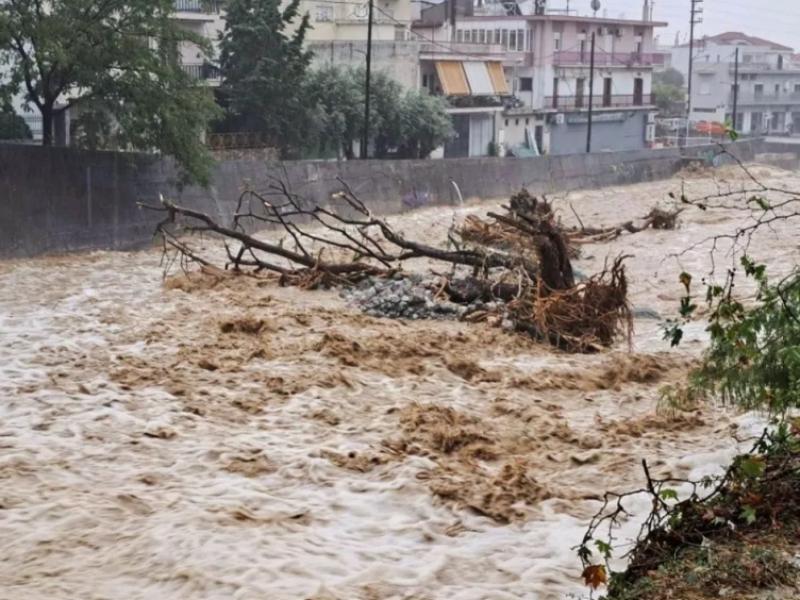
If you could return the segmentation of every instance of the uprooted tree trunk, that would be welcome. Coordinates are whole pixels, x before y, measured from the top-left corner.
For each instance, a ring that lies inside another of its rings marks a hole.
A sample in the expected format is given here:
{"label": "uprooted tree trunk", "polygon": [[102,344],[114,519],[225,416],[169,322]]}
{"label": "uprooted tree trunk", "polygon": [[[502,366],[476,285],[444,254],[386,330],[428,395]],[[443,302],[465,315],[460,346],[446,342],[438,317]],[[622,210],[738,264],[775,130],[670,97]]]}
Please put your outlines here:
{"label": "uprooted tree trunk", "polygon": [[[268,195],[249,189],[242,194],[229,227],[206,214],[162,199],[160,205],[142,205],[146,208],[167,214],[157,227],[167,250],[175,249],[183,259],[210,266],[209,258],[201,256],[181,238],[186,234],[210,232],[224,239],[227,256],[225,269],[278,272],[280,284],[307,287],[356,284],[366,278],[395,276],[411,259],[424,259],[450,265],[453,273],[443,288],[452,302],[502,301],[506,313],[514,316],[518,329],[568,349],[584,351],[612,343],[622,331],[630,332],[626,279],[621,259],[598,276],[576,287],[570,257],[575,255],[575,239],[565,234],[548,202],[531,197],[525,190],[513,196],[504,213],[489,213],[490,222],[470,216],[459,227],[451,227],[446,248],[421,243],[396,230],[387,221],[372,214],[343,181],[341,191],[333,196],[338,208],[310,205],[275,178]],[[248,229],[277,229],[285,234],[279,243],[272,242],[247,233]],[[458,266],[470,268],[471,275],[454,276]]]}

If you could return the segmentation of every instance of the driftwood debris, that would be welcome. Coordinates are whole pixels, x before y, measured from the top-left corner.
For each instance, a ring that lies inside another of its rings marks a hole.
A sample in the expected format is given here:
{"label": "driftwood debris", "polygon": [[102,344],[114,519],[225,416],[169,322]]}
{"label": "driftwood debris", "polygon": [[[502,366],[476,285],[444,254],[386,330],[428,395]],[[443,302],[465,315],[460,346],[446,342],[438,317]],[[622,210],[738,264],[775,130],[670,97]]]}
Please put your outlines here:
{"label": "driftwood debris", "polygon": [[[450,229],[445,247],[421,243],[394,228],[388,221],[373,214],[345,183],[328,206],[311,205],[276,178],[266,194],[247,189],[240,197],[235,214],[228,225],[204,213],[181,206],[162,198],[158,205],[142,205],[148,209],[166,213],[157,228],[166,252],[175,251],[181,260],[212,267],[212,261],[188,245],[185,235],[211,232],[225,241],[225,270],[276,273],[281,285],[295,285],[306,289],[355,284],[367,278],[401,277],[408,262],[419,258],[449,265],[451,274],[440,288],[451,302],[467,304],[479,300],[501,304],[505,322],[512,318],[517,331],[525,332],[569,350],[586,351],[608,344],[629,333],[631,323],[627,300],[627,285],[622,257],[597,276],[576,285],[570,260],[579,254],[580,244],[616,237],[623,231],[637,232],[652,227],[673,227],[676,214],[650,212],[643,225],[624,224],[615,228],[564,229],[547,200],[535,198],[524,190],[512,196],[502,212],[490,212],[485,220],[472,215]],[[276,229],[284,233],[277,243],[248,232],[261,229]]]}

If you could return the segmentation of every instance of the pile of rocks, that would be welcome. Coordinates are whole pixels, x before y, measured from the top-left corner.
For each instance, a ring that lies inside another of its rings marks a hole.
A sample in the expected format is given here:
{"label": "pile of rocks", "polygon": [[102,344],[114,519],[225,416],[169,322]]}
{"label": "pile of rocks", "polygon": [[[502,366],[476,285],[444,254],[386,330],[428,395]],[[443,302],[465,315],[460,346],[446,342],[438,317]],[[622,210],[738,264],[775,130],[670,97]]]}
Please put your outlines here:
{"label": "pile of rocks", "polygon": [[496,309],[503,303],[485,303],[477,301],[469,305],[462,305],[445,300],[435,300],[434,295],[437,285],[436,277],[419,274],[411,274],[406,276],[388,280],[369,278],[356,287],[342,289],[340,295],[352,305],[375,317],[402,318],[414,320],[425,319],[460,319],[475,311]]}

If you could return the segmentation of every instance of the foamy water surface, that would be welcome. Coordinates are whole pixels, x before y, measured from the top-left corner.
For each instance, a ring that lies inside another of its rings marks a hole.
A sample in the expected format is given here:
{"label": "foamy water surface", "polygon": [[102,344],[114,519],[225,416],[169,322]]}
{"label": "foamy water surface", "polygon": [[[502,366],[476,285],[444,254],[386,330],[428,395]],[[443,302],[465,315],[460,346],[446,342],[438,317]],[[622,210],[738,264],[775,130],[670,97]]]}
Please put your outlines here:
{"label": "foamy water surface", "polygon": [[[401,323],[361,319],[332,292],[309,292],[265,286],[192,292],[164,288],[158,253],[105,253],[0,263],[0,574],[0,598],[17,599],[316,599],[545,600],[583,594],[575,550],[598,503],[586,497],[641,484],[640,461],[645,457],[658,472],[697,476],[720,468],[736,450],[731,427],[757,431],[761,421],[718,411],[692,426],[630,435],[597,433],[598,422],[621,422],[654,412],[658,385],[624,384],[608,389],[584,389],[556,382],[559,369],[572,377],[605,364],[602,356],[558,356],[544,349],[476,347],[474,357],[484,369],[512,370],[533,377],[547,371],[554,384],[525,388],[463,380],[432,358],[420,372],[351,366],[313,345],[328,335],[391,337],[411,343],[428,335],[456,336],[477,326],[455,323]],[[341,466],[329,457],[384,452],[386,441],[399,433],[396,413],[412,402],[439,404],[493,424],[498,402],[505,406],[498,437],[513,414],[528,415],[519,428],[531,437],[557,420],[574,430],[576,440],[602,439],[572,452],[560,441],[548,456],[531,456],[535,479],[543,485],[582,491],[579,495],[558,496],[526,508],[526,518],[505,524],[441,499],[423,475],[437,468],[437,456],[412,452],[361,470]],[[589,273],[598,270],[609,255],[628,254],[634,304],[673,314],[681,291],[676,278],[681,269],[697,273],[709,270],[708,248],[697,248],[675,260],[664,257],[737,224],[737,215],[691,213],[678,231],[646,232],[588,248],[579,266]],[[570,200],[585,222],[612,224],[642,214],[682,183],[675,181],[572,194]],[[276,320],[266,341],[268,353],[244,359],[246,341],[219,337],[217,321],[245,313]],[[753,248],[784,269],[796,259],[797,233],[782,223]],[[396,218],[403,231],[433,240],[451,224],[452,210],[434,209]],[[656,322],[637,322],[636,353],[667,351]],[[695,357],[704,344],[702,326],[695,326],[675,357]],[[800,189],[798,177],[764,169],[776,182]],[[717,188],[718,182],[698,179],[686,183],[698,195]],[[642,517],[649,508],[644,497],[630,507]],[[627,522],[620,538],[634,536],[638,522]],[[460,207],[458,214],[486,211],[486,207]],[[214,368],[198,367],[205,355]]]}

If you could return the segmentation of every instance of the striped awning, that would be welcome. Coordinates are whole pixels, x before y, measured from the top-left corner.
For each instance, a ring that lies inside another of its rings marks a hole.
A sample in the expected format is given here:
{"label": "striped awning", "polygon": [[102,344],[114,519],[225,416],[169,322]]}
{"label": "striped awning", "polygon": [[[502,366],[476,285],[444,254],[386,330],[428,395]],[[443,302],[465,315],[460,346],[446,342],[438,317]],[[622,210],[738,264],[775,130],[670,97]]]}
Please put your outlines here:
{"label": "striped awning", "polygon": [[462,61],[436,61],[435,63],[442,90],[446,95],[459,96],[465,96],[470,95],[470,90],[465,73]]}
{"label": "striped awning", "polygon": [[506,95],[510,93],[504,74],[501,62],[467,61],[435,61],[436,67],[442,90],[446,95],[457,96],[483,96]]}
{"label": "striped awning", "polygon": [[510,93],[504,73],[502,63],[498,62],[488,62],[486,64],[494,90],[497,95],[509,95]]}
{"label": "striped awning", "polygon": [[470,61],[463,63],[464,69],[470,88],[472,96],[492,96],[496,94],[485,62]]}

